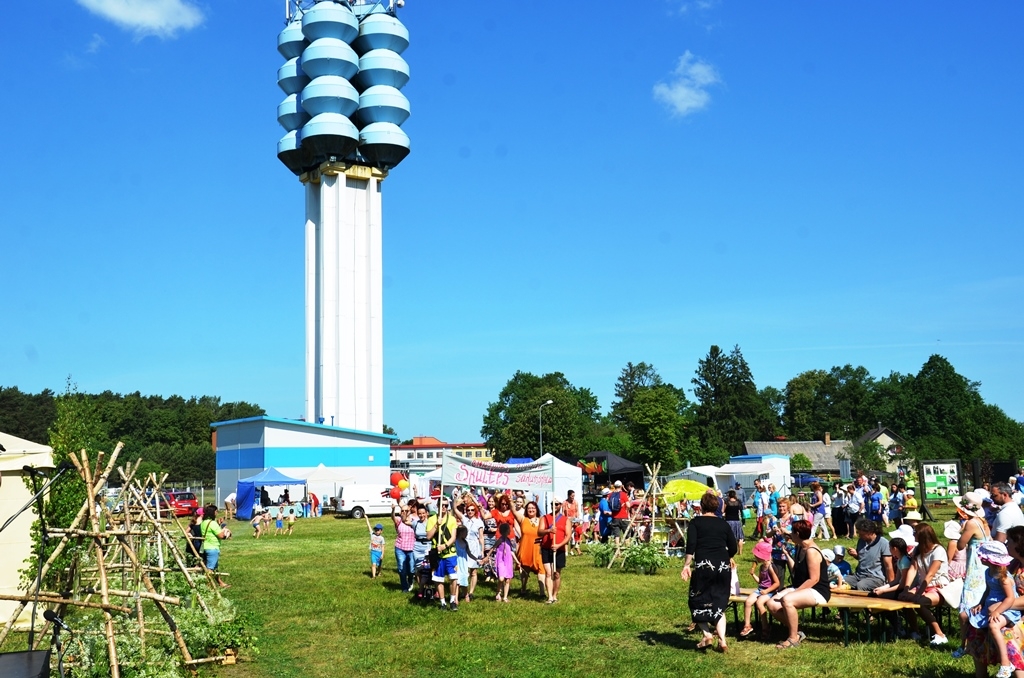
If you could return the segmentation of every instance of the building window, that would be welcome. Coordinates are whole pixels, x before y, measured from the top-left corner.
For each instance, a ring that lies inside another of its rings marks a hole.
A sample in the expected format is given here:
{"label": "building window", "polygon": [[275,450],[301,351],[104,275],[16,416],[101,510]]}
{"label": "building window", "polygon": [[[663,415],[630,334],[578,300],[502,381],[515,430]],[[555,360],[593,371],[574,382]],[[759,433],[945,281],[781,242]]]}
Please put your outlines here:
{"label": "building window", "polygon": [[475,455],[477,458],[481,458],[483,455],[482,451],[478,450],[477,450],[475,454]]}
{"label": "building window", "polygon": [[411,452],[407,452],[407,459],[413,459],[414,457],[413,453]]}
{"label": "building window", "polygon": [[417,452],[416,454],[416,458],[419,459],[423,459],[423,452]]}
{"label": "building window", "polygon": [[428,451],[427,453],[426,451],[426,458],[430,459],[433,458],[434,453],[432,451]]}

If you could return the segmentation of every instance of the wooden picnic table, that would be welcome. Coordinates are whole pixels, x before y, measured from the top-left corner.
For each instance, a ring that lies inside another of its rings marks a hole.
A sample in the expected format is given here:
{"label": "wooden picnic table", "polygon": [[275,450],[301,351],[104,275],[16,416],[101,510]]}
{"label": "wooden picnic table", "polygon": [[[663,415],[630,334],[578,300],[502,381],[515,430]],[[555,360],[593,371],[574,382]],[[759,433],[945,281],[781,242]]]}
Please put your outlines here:
{"label": "wooden picnic table", "polygon": [[[864,614],[868,622],[866,626],[867,636],[867,642],[872,642],[872,626],[870,622],[871,614],[877,612],[896,612],[909,609],[919,609],[919,604],[870,596],[868,592],[856,591],[833,591],[827,604],[818,607],[837,610],[843,623],[844,646],[849,646],[849,619],[851,612]],[[738,606],[744,603],[747,597],[757,590],[752,588],[740,588],[740,594],[730,596],[730,603],[733,609],[735,625],[739,626],[739,615]],[[886,637],[883,615],[877,615],[881,626],[881,641],[885,643]],[[859,641],[861,627],[856,627]],[[815,608],[810,608],[813,614]]]}

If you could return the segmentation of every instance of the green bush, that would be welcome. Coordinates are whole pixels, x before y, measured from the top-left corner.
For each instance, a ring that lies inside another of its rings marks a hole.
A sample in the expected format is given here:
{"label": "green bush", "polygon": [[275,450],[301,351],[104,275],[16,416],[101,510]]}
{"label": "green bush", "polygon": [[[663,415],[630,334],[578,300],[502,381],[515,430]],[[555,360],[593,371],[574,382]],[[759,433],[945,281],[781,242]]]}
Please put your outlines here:
{"label": "green bush", "polygon": [[652,543],[635,542],[626,546],[623,552],[623,566],[627,570],[643,574],[654,575],[658,569],[667,566],[668,560],[664,553],[663,546]]}
{"label": "green bush", "polygon": [[586,546],[588,552],[593,558],[594,567],[600,568],[607,567],[613,557],[615,550],[615,545],[612,543],[601,544],[603,543],[594,543]]}

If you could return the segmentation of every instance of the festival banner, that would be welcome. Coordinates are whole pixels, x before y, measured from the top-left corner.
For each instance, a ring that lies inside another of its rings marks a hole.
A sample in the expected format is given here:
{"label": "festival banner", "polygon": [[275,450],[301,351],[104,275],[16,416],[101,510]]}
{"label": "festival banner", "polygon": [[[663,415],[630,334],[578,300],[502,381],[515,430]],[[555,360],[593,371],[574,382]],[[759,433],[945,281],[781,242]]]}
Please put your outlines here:
{"label": "festival banner", "polygon": [[442,466],[442,484],[447,485],[476,486],[488,488],[533,490],[538,491],[552,491],[554,486],[554,464],[553,457],[524,464],[505,464],[472,460],[453,455],[444,455]]}

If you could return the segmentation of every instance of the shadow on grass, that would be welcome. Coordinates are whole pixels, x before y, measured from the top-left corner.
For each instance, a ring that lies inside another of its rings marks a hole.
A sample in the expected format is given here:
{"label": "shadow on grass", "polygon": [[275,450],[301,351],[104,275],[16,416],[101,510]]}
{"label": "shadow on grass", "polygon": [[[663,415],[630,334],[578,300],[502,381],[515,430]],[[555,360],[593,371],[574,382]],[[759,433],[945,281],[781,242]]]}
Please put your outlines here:
{"label": "shadow on grass", "polygon": [[919,671],[910,670],[905,675],[915,678],[955,678],[970,675],[973,671],[966,671],[957,667],[942,667],[940,668],[930,668]]}
{"label": "shadow on grass", "polygon": [[697,640],[683,635],[679,633],[663,633],[652,631],[644,631],[637,635],[638,640],[650,646],[659,645],[665,645],[677,649],[695,649],[697,644]]}

